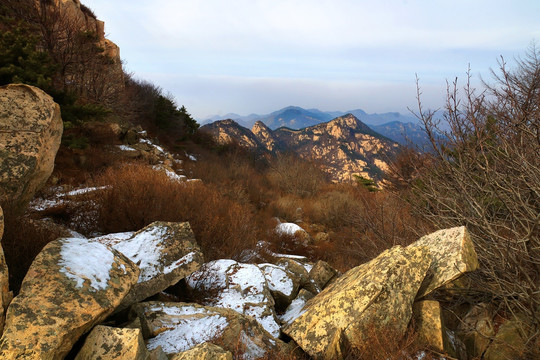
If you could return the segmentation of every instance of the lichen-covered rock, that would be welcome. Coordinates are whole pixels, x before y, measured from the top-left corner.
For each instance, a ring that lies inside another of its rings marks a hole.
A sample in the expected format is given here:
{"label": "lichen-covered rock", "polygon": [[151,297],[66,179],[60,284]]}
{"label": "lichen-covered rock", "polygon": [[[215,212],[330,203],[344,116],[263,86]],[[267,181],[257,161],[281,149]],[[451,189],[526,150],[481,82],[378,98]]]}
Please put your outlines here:
{"label": "lichen-covered rock", "polygon": [[263,273],[257,265],[239,263],[233,260],[222,259],[207,263],[198,271],[186,278],[189,287],[204,297],[203,305],[231,309],[254,318],[274,337],[279,337],[280,329],[274,307],[275,303]]}
{"label": "lichen-covered rock", "polygon": [[443,320],[440,303],[436,301],[428,300],[416,302],[413,307],[413,316],[415,320],[415,324],[418,343],[440,352],[450,354],[451,356],[455,356],[455,349],[451,346]]}
{"label": "lichen-covered rock", "polygon": [[290,272],[289,271],[272,264],[259,264],[258,266],[262,271],[266,279],[268,287],[276,303],[276,309],[286,309],[298,293],[299,285],[299,279]]}
{"label": "lichen-covered rock", "polygon": [[337,271],[333,268],[327,263],[323,261],[319,260],[315,264],[309,273],[309,277],[316,285],[320,289],[324,289],[326,285],[330,282],[331,279],[337,275]]}
{"label": "lichen-covered rock", "polygon": [[99,325],[94,328],[86,339],[83,346],[75,358],[75,360],[92,360],[96,359],[105,360],[146,360],[150,357],[142,336],[141,330],[137,329],[130,329],[116,328]]}
{"label": "lichen-covered rock", "polygon": [[131,316],[139,316],[143,327],[143,334],[147,339],[147,346],[150,351],[160,346],[170,356],[190,349],[199,344],[207,342],[215,343],[227,350],[236,353],[244,353],[244,358],[253,359],[265,358],[268,351],[276,353],[286,351],[287,347],[282,341],[276,339],[270,334],[252,317],[243,315],[233,310],[177,302],[173,303],[147,302],[134,305],[131,310]]}
{"label": "lichen-covered rock", "polygon": [[63,128],[59,105],[55,103],[51,97],[41,90],[35,87],[19,84],[13,84],[0,87],[0,203],[4,204],[8,202],[14,211],[22,211],[35,194],[45,183],[53,171],[55,157],[60,145]]}
{"label": "lichen-covered rock", "polygon": [[429,250],[433,259],[430,270],[431,281],[424,283],[418,294],[418,298],[425,296],[434,290],[462,276],[464,273],[476,270],[479,266],[477,256],[469,234],[466,228],[464,226],[440,230],[425,236],[409,246],[410,248],[426,246]]}
{"label": "lichen-covered rock", "polygon": [[[533,328],[529,322],[525,317],[516,316],[511,319],[504,321],[500,326],[490,344],[483,355],[483,359],[490,360],[524,359],[527,351],[530,350],[529,346],[536,346],[533,341],[532,345],[528,342],[531,338]],[[536,348],[534,352],[538,353],[538,348]]]}
{"label": "lichen-covered rock", "polygon": [[[12,299],[13,294],[9,290],[9,278],[8,269],[3,250],[2,246],[0,244],[0,335],[2,334],[4,326],[5,318],[5,312],[9,304]],[[3,211],[0,206],[0,241],[3,235],[4,225]]]}
{"label": "lichen-covered rock", "polygon": [[493,312],[491,308],[488,304],[477,304],[471,308],[463,318],[459,324],[457,331],[458,336],[462,339],[467,349],[468,354],[472,357],[478,357],[482,355],[489,345],[495,333],[493,321]]}
{"label": "lichen-covered rock", "polygon": [[34,260],[21,286],[20,293],[13,299],[7,311],[4,333],[0,341],[0,359],[62,359],[81,335],[106,318],[120,303],[138,279],[139,269],[122,254],[99,243],[80,238],[57,239],[47,245]]}
{"label": "lichen-covered rock", "polygon": [[312,265],[287,257],[282,257],[277,260],[276,265],[290,272],[296,276],[299,280],[300,288],[304,288],[309,291],[317,295],[321,290],[311,279],[309,276],[309,273],[312,269]]}
{"label": "lichen-covered rock", "polygon": [[233,360],[233,357],[230,351],[227,351],[222,348],[221,347],[211,343],[204,343],[198,345],[191,349],[175,355],[170,360]]}
{"label": "lichen-covered rock", "polygon": [[112,247],[126,256],[141,269],[138,282],[131,290],[117,310],[122,310],[135,303],[143,300],[166,289],[197,270],[203,262],[203,255],[195,239],[189,223],[155,222],[135,233],[126,233],[112,234],[92,239]]}
{"label": "lichen-covered rock", "polygon": [[412,307],[414,299],[431,263],[431,257],[426,247],[403,248],[398,246],[384,252],[372,261],[352,269],[338,279],[306,304],[301,315],[294,321],[283,329],[284,333],[290,336],[303,350],[316,359],[336,359],[342,356],[342,344],[347,344],[354,349],[362,349],[366,346],[365,342],[369,336],[376,336],[378,332],[390,332],[397,336],[404,335],[412,315]]}

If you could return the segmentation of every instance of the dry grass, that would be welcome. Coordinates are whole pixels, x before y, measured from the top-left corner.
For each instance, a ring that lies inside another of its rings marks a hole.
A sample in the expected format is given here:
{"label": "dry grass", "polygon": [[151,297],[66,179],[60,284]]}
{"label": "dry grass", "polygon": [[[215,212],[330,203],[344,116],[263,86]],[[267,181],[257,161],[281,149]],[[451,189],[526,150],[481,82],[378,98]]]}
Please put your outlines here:
{"label": "dry grass", "polygon": [[94,179],[93,186],[108,186],[106,190],[88,194],[76,211],[80,219],[87,219],[91,221],[79,222],[79,231],[86,233],[96,232],[107,233],[138,230],[154,221],[188,221],[207,259],[234,257],[244,249],[252,247],[257,241],[257,231],[250,206],[235,202],[223,196],[212,186],[194,182],[182,183],[170,179],[165,173],[157,171],[146,165],[133,164],[117,168],[110,168]]}

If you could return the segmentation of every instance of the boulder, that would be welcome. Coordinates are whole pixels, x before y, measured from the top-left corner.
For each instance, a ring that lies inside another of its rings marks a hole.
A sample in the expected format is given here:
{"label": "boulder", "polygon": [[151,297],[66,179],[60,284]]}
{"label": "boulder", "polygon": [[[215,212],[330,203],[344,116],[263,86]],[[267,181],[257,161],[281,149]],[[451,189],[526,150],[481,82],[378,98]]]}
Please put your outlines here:
{"label": "boulder", "polygon": [[[533,328],[526,317],[518,316],[514,316],[513,318],[505,320],[500,326],[490,344],[483,355],[483,359],[488,360],[528,359],[536,358],[535,355],[538,355],[538,348],[530,348],[535,346],[534,342],[529,343],[533,333]],[[531,357],[528,357],[528,351]]]}
{"label": "boulder", "polygon": [[231,309],[254,318],[274,337],[279,337],[280,329],[274,307],[275,303],[264,275],[257,265],[239,263],[233,260],[222,259],[204,264],[202,268],[185,279],[189,287],[203,298],[202,303],[209,306]]}
{"label": "boulder", "polygon": [[321,290],[311,279],[309,276],[309,272],[311,271],[313,266],[297,260],[291,257],[282,257],[277,259],[276,265],[288,271],[294,275],[299,279],[300,288],[304,288],[309,291],[317,295]]}
{"label": "boulder", "polygon": [[457,279],[465,273],[476,270],[479,266],[476,252],[466,227],[462,226],[453,228],[440,230],[425,236],[409,246],[410,248],[423,247],[427,247],[429,250],[433,259],[430,269],[430,274],[431,280],[424,283],[418,294],[418,298],[424,297],[436,289]]}
{"label": "boulder", "polygon": [[112,234],[92,239],[107,245],[122,253],[140,268],[140,275],[137,283],[131,290],[117,310],[122,310],[135,303],[143,300],[162,291],[176,283],[199,268],[203,262],[203,255],[197,244],[189,223],[155,222],[135,233],[126,233]]}
{"label": "boulder", "polygon": [[495,333],[493,321],[493,310],[490,305],[484,303],[473,306],[463,318],[458,326],[457,333],[464,343],[467,349],[468,354],[472,357],[480,357],[488,347]]}
{"label": "boulder", "polygon": [[173,303],[148,302],[136,304],[132,307],[130,315],[140,317],[143,328],[143,333],[147,340],[147,349],[152,350],[160,346],[168,356],[192,349],[197,345],[207,342],[212,342],[233,353],[244,353],[244,358],[257,359],[266,358],[267,352],[279,353],[287,351],[287,346],[281,341],[276,339],[270,334],[252,317],[243,315],[233,310],[178,302]]}
{"label": "boulder", "polygon": [[13,84],[0,87],[0,204],[9,203],[15,212],[21,212],[35,194],[45,183],[53,171],[55,157],[60,145],[63,128],[59,105],[55,103],[51,97],[41,90],[35,87],[19,84]]}
{"label": "boulder", "polygon": [[269,289],[276,303],[276,309],[286,309],[296,296],[298,294],[299,284],[299,279],[290,272],[289,271],[272,264],[265,263],[257,265],[262,271],[266,280]]}
{"label": "boulder", "polygon": [[436,301],[428,300],[416,302],[413,307],[413,316],[417,337],[416,341],[421,345],[426,346],[441,353],[446,353],[452,356],[455,356],[455,351],[452,347],[443,321],[440,303]]}
{"label": "boulder", "polygon": [[142,336],[141,330],[137,329],[128,329],[116,328],[99,325],[94,328],[86,339],[83,346],[75,358],[75,360],[92,360],[96,359],[105,360],[146,360],[150,357]]}
{"label": "boulder", "polygon": [[312,282],[320,289],[324,289],[326,285],[330,282],[331,279],[337,276],[337,271],[334,269],[327,263],[323,261],[318,260],[310,271],[308,275]]}
{"label": "boulder", "polygon": [[79,238],[66,238],[56,240],[48,244],[36,257],[22,283],[20,293],[13,299],[7,311],[4,333],[0,341],[0,359],[62,359],[81,335],[106,318],[121,302],[138,279],[139,273],[137,266],[120,253],[102,244]]}
{"label": "boulder", "polygon": [[230,351],[227,351],[220,347],[214,344],[206,342],[207,343],[200,344],[191,349],[175,355],[170,360],[233,360],[233,357]]}
{"label": "boulder", "polygon": [[291,337],[303,350],[316,359],[337,359],[343,356],[342,351],[345,344],[353,349],[364,350],[370,338],[390,333],[397,338],[404,335],[412,315],[412,304],[431,263],[430,251],[424,247],[404,248],[397,246],[384,252],[372,261],[352,269],[339,278],[319,294],[307,302],[298,318],[284,328],[283,332]]}
{"label": "boulder", "polygon": [[291,303],[287,308],[283,314],[278,317],[283,325],[288,325],[291,323],[303,313],[303,309],[308,300],[309,300],[315,296],[314,294],[310,292],[305,289],[301,289],[297,296]]}

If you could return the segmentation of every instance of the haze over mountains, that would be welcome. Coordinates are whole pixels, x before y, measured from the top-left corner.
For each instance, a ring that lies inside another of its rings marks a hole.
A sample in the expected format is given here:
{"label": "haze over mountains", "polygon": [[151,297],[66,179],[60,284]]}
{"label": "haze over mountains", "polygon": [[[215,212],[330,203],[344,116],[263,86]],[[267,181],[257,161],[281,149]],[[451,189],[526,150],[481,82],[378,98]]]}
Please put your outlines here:
{"label": "haze over mountains", "polygon": [[351,114],[367,125],[373,130],[390,139],[403,145],[407,144],[407,139],[418,145],[422,145],[426,140],[425,135],[416,118],[412,115],[404,115],[397,112],[391,112],[379,114],[369,114],[361,109],[350,110],[345,112],[339,111],[323,111],[316,109],[305,109],[295,106],[289,106],[265,115],[253,114],[244,116],[233,113],[229,113],[222,116],[216,115],[203,120],[198,120],[202,124],[207,124],[215,121],[229,119],[233,120],[242,126],[248,128],[252,128],[257,121],[261,121],[272,130],[284,127],[295,130],[301,129],[329,121],[347,114]]}

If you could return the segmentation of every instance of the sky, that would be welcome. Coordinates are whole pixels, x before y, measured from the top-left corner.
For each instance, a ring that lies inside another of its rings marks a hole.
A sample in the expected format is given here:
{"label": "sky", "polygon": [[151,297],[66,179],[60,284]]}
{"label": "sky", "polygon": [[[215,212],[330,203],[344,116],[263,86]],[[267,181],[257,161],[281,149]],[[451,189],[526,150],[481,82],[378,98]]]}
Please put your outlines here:
{"label": "sky", "polygon": [[457,77],[464,84],[469,66],[476,86],[481,87],[480,78],[490,81],[490,68],[497,69],[501,55],[509,65],[535,41],[540,41],[540,1],[536,0],[415,0],[117,0],[82,0],[105,24],[106,36],[118,45],[127,70],[137,78],[151,81],[169,93],[197,119],[234,112],[243,115],[252,113],[263,114],[291,105],[328,111],[362,109],[370,113],[397,112],[408,113],[408,108],[416,108],[416,75],[419,79],[424,107],[436,109],[444,104],[447,80],[452,81]]}

